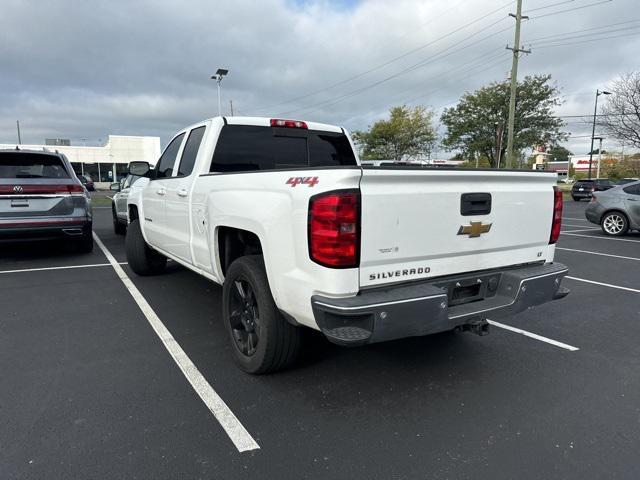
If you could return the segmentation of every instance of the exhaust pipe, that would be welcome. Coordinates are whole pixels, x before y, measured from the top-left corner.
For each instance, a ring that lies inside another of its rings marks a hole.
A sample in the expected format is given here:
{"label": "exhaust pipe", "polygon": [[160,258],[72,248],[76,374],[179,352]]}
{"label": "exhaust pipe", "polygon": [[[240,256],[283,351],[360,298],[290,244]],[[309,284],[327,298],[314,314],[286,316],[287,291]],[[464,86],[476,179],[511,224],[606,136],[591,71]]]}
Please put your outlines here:
{"label": "exhaust pipe", "polygon": [[82,228],[66,228],[62,231],[66,234],[70,236],[79,236],[83,234],[83,232]]}

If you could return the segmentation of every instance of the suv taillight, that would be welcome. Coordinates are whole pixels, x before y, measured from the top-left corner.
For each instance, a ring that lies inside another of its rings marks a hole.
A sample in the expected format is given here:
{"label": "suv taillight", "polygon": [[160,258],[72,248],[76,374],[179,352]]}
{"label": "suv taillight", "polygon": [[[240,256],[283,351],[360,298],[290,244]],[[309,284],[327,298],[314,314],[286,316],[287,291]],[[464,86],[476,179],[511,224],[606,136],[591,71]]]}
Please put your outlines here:
{"label": "suv taillight", "polygon": [[308,232],[309,253],[311,260],[321,265],[332,268],[353,268],[358,266],[359,262],[360,232],[360,194],[358,190],[342,190],[319,194],[311,198],[309,203]]}
{"label": "suv taillight", "polygon": [[549,244],[555,244],[559,237],[561,228],[561,224],[563,208],[563,195],[561,191],[554,185],[554,203],[552,223],[550,239]]}

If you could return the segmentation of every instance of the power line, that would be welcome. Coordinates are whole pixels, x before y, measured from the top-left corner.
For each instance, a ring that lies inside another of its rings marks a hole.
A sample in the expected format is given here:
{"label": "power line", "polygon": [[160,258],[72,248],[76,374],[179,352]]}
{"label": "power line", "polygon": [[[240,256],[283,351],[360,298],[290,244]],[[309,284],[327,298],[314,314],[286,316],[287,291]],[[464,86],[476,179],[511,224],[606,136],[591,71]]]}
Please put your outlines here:
{"label": "power line", "polygon": [[[640,19],[628,20],[630,21],[621,22],[584,29],[567,32],[563,32],[555,34],[535,38],[528,41],[531,42],[536,42],[540,40],[545,40],[549,38],[558,37],[562,37],[568,35],[596,30],[600,30],[612,27],[631,23],[635,23],[640,22]],[[628,27],[631,28],[638,28],[636,27]],[[594,32],[595,34],[599,32]]]}
{"label": "power line", "polygon": [[[271,105],[254,109],[255,110],[261,110],[270,109],[282,105],[294,102],[309,97],[355,80],[380,69],[421,50],[453,35],[489,17],[512,4],[513,0],[507,3],[494,10],[439,37],[406,52],[383,63],[377,65],[362,72],[317,90]],[[449,10],[439,17],[440,18],[450,11]],[[502,21],[506,19],[506,17],[499,20]],[[485,28],[495,25],[493,24]]]}
{"label": "power line", "polygon": [[548,13],[546,14],[538,15],[530,19],[533,20],[542,18],[558,14],[565,13],[577,10],[583,9],[602,4],[611,2],[614,0],[600,0],[602,1],[595,2],[590,4],[572,8]]}
{"label": "power line", "polygon": [[[351,91],[336,98],[324,100],[310,105],[285,112],[278,113],[278,115],[286,115],[293,112],[302,111],[312,111],[321,106],[329,106],[340,102],[345,99],[359,94],[374,87],[393,79],[459,52],[510,29],[512,27],[508,27],[481,38],[458,49],[445,54],[449,50],[465,42],[483,32],[485,30],[480,30],[462,40],[451,45],[440,52],[417,63],[403,69],[396,73],[377,81],[359,88]],[[494,22],[493,26],[500,22]]]}
{"label": "power line", "polygon": [[[487,62],[492,62],[499,57],[504,57],[506,52],[502,50],[496,55],[495,50],[493,49],[483,55],[474,57],[472,61],[463,64],[455,67],[450,68],[432,77],[429,77],[427,81],[422,80],[420,85],[411,87],[400,92],[398,92],[398,97],[418,88],[423,87],[426,82],[432,82],[437,79],[449,75],[458,70],[463,69],[464,72],[474,69],[478,66],[482,66],[487,64]],[[408,103],[427,95],[422,95],[410,100],[404,103]]]}
{"label": "power line", "polygon": [[601,32],[594,32],[581,35],[568,36],[555,39],[538,42],[531,43],[531,45],[542,46],[546,44],[553,44],[558,41],[571,40],[582,38],[589,38],[593,37],[592,39],[596,40],[602,38],[598,36],[624,31],[640,29],[640,25],[628,27],[617,29]]}
{"label": "power line", "polygon": [[561,46],[578,45],[591,42],[611,39],[622,38],[624,37],[640,35],[640,32],[630,33],[621,35],[588,39],[580,41],[563,43],[551,44],[536,46],[536,48],[540,49],[556,47]]}
{"label": "power line", "polygon": [[572,3],[576,0],[566,0],[562,1],[546,5],[546,6],[539,7],[527,10],[523,13],[528,13],[545,9],[569,3]]}

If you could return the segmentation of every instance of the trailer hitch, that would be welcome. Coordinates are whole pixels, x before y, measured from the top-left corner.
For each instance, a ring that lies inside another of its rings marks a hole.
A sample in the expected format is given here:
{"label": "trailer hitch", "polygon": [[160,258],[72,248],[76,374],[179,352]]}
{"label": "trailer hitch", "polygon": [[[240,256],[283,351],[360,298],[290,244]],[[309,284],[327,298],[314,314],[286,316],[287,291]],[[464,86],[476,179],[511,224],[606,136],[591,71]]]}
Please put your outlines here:
{"label": "trailer hitch", "polygon": [[466,324],[459,326],[460,331],[473,333],[480,336],[484,336],[490,334],[489,328],[489,324],[486,319],[475,319]]}

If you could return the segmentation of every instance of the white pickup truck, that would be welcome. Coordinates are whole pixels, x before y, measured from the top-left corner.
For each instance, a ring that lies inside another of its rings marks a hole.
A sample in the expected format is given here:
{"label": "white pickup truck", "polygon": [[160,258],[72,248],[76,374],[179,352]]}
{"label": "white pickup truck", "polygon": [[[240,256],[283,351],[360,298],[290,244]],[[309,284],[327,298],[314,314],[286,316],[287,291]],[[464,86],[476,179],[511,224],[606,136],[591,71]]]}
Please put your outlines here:
{"label": "white pickup truck", "polygon": [[130,173],[151,178],[147,185],[128,196],[127,261],[134,272],[141,275],[160,274],[168,258],[223,286],[223,320],[229,333],[235,359],[242,369],[253,374],[274,371],[291,364],[300,349],[301,325],[319,330],[332,342],[343,345],[359,345],[456,329],[487,333],[487,319],[514,314],[536,305],[564,297],[569,291],[560,284],[568,268],[553,261],[562,215],[562,196],[555,186],[555,174],[527,171],[467,170],[361,166],[348,133],[343,128],[311,122],[251,117],[216,117],[181,130],[169,143],[153,170],[147,162],[131,162]]}

